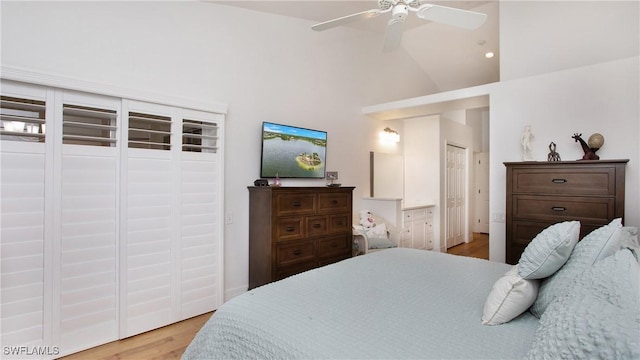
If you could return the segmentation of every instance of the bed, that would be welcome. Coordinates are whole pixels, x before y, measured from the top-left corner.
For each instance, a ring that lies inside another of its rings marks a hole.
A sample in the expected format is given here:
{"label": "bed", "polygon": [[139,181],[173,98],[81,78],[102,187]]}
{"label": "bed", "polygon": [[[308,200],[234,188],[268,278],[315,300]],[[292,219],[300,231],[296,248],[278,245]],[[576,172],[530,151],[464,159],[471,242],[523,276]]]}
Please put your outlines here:
{"label": "bed", "polygon": [[[526,310],[498,325],[484,325],[487,306],[497,284],[516,268],[511,265],[429,251],[400,248],[393,248],[356,257],[309,271],[251,290],[223,304],[198,333],[183,355],[183,359],[371,359],[379,358],[444,359],[507,359],[546,356],[557,359],[567,349],[550,347],[552,352],[545,354],[558,326],[567,331],[566,309],[571,308],[571,304],[563,304],[562,316],[549,315],[551,322]],[[610,287],[608,277],[615,276],[621,280],[616,285],[623,300],[610,311],[605,311],[605,322],[612,317],[621,324],[614,329],[605,323],[603,331],[622,336],[610,349],[603,347],[616,357],[640,356],[639,334],[640,324],[637,289],[631,286],[638,271],[638,264],[632,252],[625,248],[628,254],[612,256],[623,251],[620,245],[607,254],[622,270],[612,270],[610,265],[597,276],[588,271],[590,278],[584,280],[584,287],[593,286],[594,278],[605,277],[599,283]],[[556,301],[552,301],[544,316],[556,308]],[[531,280],[536,290],[542,279]],[[616,296],[609,288],[606,293],[609,298]],[[554,319],[562,319],[560,324],[555,324]],[[585,317],[576,310],[579,319]],[[573,284],[581,282],[571,278]],[[597,251],[588,246],[589,252]],[[519,292],[511,288],[510,293]]]}

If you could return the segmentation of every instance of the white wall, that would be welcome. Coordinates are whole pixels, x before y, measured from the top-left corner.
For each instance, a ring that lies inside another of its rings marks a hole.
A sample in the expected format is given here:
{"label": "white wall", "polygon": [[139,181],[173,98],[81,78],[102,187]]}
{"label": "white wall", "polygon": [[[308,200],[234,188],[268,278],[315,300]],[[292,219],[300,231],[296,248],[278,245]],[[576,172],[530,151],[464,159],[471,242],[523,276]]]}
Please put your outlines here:
{"label": "white wall", "polygon": [[[368,155],[377,140],[377,131],[363,117],[361,109],[364,105],[434,92],[432,83],[405,52],[381,53],[379,36],[347,28],[339,28],[320,33],[309,30],[313,22],[202,2],[20,2],[2,1],[2,67],[8,67],[202,102],[221,102],[229,104],[226,125],[225,172],[225,212],[234,222],[225,227],[225,285],[227,298],[246,290],[248,279],[248,187],[259,175],[261,121],[267,120],[329,131],[327,170],[338,171],[342,185],[356,185],[354,208],[359,209],[359,199],[368,193]],[[324,185],[324,181],[284,181],[283,185]],[[393,72],[379,71],[393,66]]]}

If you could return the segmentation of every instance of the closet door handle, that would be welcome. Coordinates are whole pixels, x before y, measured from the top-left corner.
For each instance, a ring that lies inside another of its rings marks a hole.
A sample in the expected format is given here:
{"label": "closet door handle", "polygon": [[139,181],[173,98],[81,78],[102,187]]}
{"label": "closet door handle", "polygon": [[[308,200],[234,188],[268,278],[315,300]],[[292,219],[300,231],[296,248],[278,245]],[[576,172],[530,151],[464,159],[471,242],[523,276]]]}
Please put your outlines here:
{"label": "closet door handle", "polygon": [[551,210],[557,212],[563,212],[567,210],[565,207],[555,206],[551,207]]}
{"label": "closet door handle", "polygon": [[552,183],[566,183],[569,182],[565,179],[559,178],[554,178],[553,180],[552,178]]}

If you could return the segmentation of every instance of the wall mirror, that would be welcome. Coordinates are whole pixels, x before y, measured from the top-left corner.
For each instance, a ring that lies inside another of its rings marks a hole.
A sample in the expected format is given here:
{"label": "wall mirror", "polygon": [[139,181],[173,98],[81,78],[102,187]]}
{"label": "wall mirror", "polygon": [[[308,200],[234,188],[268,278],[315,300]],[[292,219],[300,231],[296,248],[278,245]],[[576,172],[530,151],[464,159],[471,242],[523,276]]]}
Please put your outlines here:
{"label": "wall mirror", "polygon": [[402,199],[404,195],[404,160],[402,155],[382,153],[378,152],[370,152],[370,196],[378,198],[387,198]]}

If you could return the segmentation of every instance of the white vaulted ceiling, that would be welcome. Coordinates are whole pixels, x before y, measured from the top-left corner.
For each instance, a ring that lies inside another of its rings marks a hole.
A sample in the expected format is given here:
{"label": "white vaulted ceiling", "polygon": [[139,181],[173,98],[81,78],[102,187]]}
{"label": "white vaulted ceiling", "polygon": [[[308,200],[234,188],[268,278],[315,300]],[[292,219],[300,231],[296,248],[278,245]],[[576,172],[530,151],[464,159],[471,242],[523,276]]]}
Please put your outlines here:
{"label": "white vaulted ceiling", "polygon": [[[439,91],[447,91],[500,81],[499,68],[499,20],[498,1],[432,1],[422,0],[421,3],[429,3],[476,11],[487,14],[487,20],[480,28],[471,31],[416,18],[415,13],[410,13],[406,23],[401,47],[394,51],[405,51],[414,59],[428,77],[432,79]],[[235,6],[257,11],[321,22],[367,10],[377,8],[377,0],[343,1],[326,0],[322,1],[211,1],[209,2],[230,6]],[[380,37],[380,51],[382,51],[385,29],[391,14],[386,13],[374,18],[358,21],[344,26],[373,33]],[[496,55],[490,59],[484,58],[489,50]]]}

